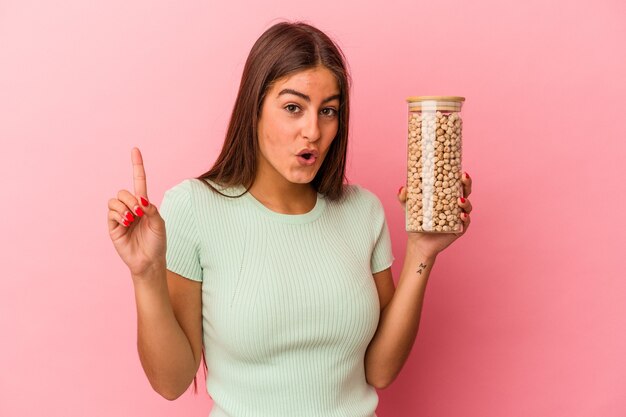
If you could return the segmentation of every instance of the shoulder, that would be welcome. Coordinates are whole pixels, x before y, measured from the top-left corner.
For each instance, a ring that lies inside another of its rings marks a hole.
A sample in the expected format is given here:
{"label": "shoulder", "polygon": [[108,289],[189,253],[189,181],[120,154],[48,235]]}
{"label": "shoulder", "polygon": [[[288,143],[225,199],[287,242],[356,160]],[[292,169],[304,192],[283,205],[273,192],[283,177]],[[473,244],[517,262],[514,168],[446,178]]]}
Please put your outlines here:
{"label": "shoulder", "polygon": [[359,184],[345,184],[344,193],[340,205],[353,216],[359,214],[368,219],[384,217],[384,208],[382,203],[378,196],[375,193]]}
{"label": "shoulder", "polygon": [[378,196],[373,192],[359,184],[346,184],[344,191],[345,192],[344,197],[345,203],[352,205],[382,207],[382,204]]}
{"label": "shoulder", "polygon": [[224,187],[208,179],[186,178],[177,183],[165,191],[165,195],[180,196],[187,196],[190,200],[195,200],[199,198],[211,198],[220,197],[220,193],[232,196],[238,195],[239,187]]}
{"label": "shoulder", "polygon": [[184,179],[186,180],[181,181],[166,189],[163,195],[162,205],[179,205],[185,203],[189,201],[190,189],[190,184],[188,179]]}
{"label": "shoulder", "polygon": [[204,186],[198,180],[191,178],[187,178],[176,183],[165,190],[161,204],[161,210],[170,210],[174,209],[183,210],[189,210],[194,207],[194,203],[197,199],[197,196],[201,186]]}
{"label": "shoulder", "polygon": [[210,188],[206,184],[211,184],[217,188],[217,185],[208,179],[202,180],[195,178],[185,178],[168,189],[167,188],[166,192],[182,193],[186,192],[189,193],[196,193],[201,190]]}
{"label": "shoulder", "polygon": [[165,194],[182,194],[189,193],[191,185],[192,179],[183,179],[183,180],[171,186],[165,190]]}

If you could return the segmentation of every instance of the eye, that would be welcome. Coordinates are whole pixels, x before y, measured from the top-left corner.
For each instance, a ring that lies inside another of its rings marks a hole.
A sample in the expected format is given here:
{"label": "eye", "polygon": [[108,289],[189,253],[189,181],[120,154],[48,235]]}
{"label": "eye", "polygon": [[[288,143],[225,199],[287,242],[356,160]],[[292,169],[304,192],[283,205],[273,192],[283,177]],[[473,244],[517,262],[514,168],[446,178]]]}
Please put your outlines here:
{"label": "eye", "polygon": [[294,110],[299,108],[300,107],[294,104],[288,104],[285,108],[288,112],[293,114],[298,113]]}
{"label": "eye", "polygon": [[336,116],[338,112],[337,111],[336,109],[332,108],[326,108],[322,110],[322,112],[329,111],[323,114],[326,116],[331,117],[332,117]]}

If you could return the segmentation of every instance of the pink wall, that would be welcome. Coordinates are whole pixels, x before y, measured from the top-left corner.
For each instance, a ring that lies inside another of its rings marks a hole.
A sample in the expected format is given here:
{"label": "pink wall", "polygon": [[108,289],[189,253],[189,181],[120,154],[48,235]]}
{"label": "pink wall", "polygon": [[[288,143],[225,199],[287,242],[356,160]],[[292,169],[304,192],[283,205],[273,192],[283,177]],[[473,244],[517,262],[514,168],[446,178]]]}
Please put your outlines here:
{"label": "pink wall", "polygon": [[626,97],[626,7],[623,1],[567,2],[477,0],[386,2],[384,8],[354,1],[325,0],[307,3],[273,0],[240,6],[239,2],[112,1],[108,2],[7,0],[0,2],[0,178],[3,194],[0,216],[3,268],[0,289],[0,416],[207,416],[212,403],[205,392],[195,398],[190,392],[171,403],[154,394],[141,368],[136,349],[136,317],[133,290],[127,270],[109,240],[106,222],[107,202],[120,188],[132,189],[130,151],[136,145],[144,152],[150,200],[160,204],[164,190],[209,168],[220,148],[246,56],[256,38],[270,25],[283,19],[304,19],[333,35],[347,55],[354,79],[349,178],[378,194],[385,206],[397,260],[392,270],[399,277],[406,239],[403,214],[394,196],[405,177],[405,97],[412,95],[465,95],[463,167],[474,179],[472,224],[467,234],[440,255],[429,282],[418,338],[405,368],[391,387],[380,392],[379,416],[482,416],[626,416],[626,284],[623,271],[625,190],[624,101]]}

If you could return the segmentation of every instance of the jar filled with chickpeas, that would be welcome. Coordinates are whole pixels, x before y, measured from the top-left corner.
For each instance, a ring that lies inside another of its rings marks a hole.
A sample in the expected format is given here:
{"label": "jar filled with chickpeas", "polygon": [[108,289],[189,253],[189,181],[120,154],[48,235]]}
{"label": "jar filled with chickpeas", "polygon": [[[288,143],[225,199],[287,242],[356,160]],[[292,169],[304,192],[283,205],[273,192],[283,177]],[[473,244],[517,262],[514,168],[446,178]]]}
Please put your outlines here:
{"label": "jar filled with chickpeas", "polygon": [[466,98],[455,96],[419,96],[407,98],[408,106],[408,144],[407,175],[406,232],[443,233],[459,233],[463,231],[463,223],[460,217],[461,210],[458,204],[458,199],[463,196],[463,186],[461,182],[462,142],[462,128],[461,107]]}

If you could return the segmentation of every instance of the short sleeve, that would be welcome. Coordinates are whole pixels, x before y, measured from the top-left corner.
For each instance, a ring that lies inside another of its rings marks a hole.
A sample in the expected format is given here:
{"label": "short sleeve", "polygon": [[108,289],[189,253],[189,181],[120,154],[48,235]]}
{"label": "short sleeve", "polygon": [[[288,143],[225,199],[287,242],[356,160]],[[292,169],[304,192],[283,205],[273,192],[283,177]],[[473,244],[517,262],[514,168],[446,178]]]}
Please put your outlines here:
{"label": "short sleeve", "polygon": [[377,236],[371,258],[371,270],[373,274],[380,272],[390,267],[395,259],[392,252],[392,245],[389,231],[385,217],[384,208],[378,199],[376,199],[376,209],[375,214],[377,218],[372,224],[376,226],[376,236]]}
{"label": "short sleeve", "polygon": [[159,211],[165,222],[166,232],[166,265],[169,270],[194,281],[202,281],[203,277],[200,259],[200,250],[197,227],[192,205],[189,180],[185,180],[165,192]]}

